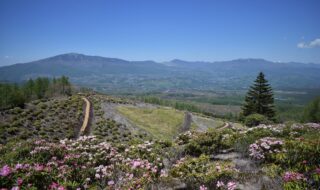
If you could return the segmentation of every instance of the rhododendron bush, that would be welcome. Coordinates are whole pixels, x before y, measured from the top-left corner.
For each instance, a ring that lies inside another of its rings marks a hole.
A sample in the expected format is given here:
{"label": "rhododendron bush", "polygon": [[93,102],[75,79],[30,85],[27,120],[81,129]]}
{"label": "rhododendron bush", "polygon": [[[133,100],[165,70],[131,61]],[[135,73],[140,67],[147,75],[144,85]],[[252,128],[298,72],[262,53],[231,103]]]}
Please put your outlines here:
{"label": "rhododendron bush", "polygon": [[155,159],[151,156],[152,160],[142,159],[136,154],[130,154],[130,151],[133,152],[146,149],[146,152],[152,154],[153,150],[152,143],[148,142],[137,145],[137,149],[131,147],[127,150],[121,152],[116,148],[105,142],[101,142],[93,136],[84,136],[76,140],[61,140],[60,143],[50,143],[40,140],[33,142],[30,146],[30,152],[24,155],[23,158],[19,158],[17,163],[5,164],[1,166],[0,177],[1,188],[42,189],[86,189],[92,187],[97,187],[111,189],[136,189],[141,188],[153,182],[160,176],[160,172],[163,166],[161,158]]}
{"label": "rhododendron bush", "polygon": [[[317,189],[320,185],[320,173],[318,168],[320,168],[320,143],[319,124],[307,124],[303,125],[299,124],[294,124],[290,126],[284,126],[282,128],[271,126],[258,127],[248,130],[251,133],[244,133],[246,134],[245,138],[248,138],[248,135],[257,135],[255,137],[260,137],[269,133],[265,130],[269,130],[273,135],[276,130],[276,137],[271,137],[269,136],[257,139],[255,142],[249,145],[248,150],[250,157],[261,164],[273,164],[277,169],[278,175],[282,176],[283,184],[283,189]],[[263,133],[260,132],[264,129]]]}
{"label": "rhododendron bush", "polygon": [[275,138],[270,137],[266,137],[258,140],[254,143],[249,146],[249,150],[250,154],[251,157],[257,160],[270,159],[273,153],[279,153],[284,150],[282,150],[283,141]]}
{"label": "rhododendron bush", "polygon": [[297,189],[318,189],[320,185],[320,132],[318,124],[298,124],[288,125],[280,124],[278,125],[261,125],[251,128],[244,127],[240,128],[224,127],[202,131],[187,131],[177,136],[174,141],[163,141],[159,140],[145,141],[138,138],[131,141],[108,143],[94,136],[82,136],[76,140],[65,139],[55,143],[42,140],[30,141],[20,141],[10,144],[0,145],[0,189],[41,189],[58,190],[68,189],[73,190],[96,189],[167,189],[177,187],[184,187],[188,189],[215,190],[233,190],[244,187],[248,182],[247,178],[262,179],[267,176],[271,178],[271,190],[274,181],[278,183],[275,189],[282,188],[286,190]]}
{"label": "rhododendron bush", "polygon": [[[202,184],[202,188],[205,188],[204,184],[210,187],[214,187],[216,188],[221,187],[222,189],[222,184],[227,184],[232,181],[237,171],[235,167],[231,162],[227,161],[219,161],[211,162],[208,156],[202,155],[198,158],[191,158],[193,157],[182,158],[175,163],[169,173],[174,177],[180,178],[184,181],[191,187],[195,188]],[[231,185],[234,186],[236,185]]]}

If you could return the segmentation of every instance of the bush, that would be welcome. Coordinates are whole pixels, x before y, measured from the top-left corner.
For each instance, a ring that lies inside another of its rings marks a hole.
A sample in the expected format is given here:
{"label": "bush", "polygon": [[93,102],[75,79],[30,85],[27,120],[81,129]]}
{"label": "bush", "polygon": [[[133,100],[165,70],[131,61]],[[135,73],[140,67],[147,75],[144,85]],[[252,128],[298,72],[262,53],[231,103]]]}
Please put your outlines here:
{"label": "bush", "polygon": [[258,129],[256,129],[249,131],[241,136],[237,139],[235,145],[235,149],[240,152],[246,154],[248,154],[248,151],[249,145],[253,143],[259,139],[270,136],[274,136],[272,131],[268,129],[264,129],[260,128]]}
{"label": "bush", "polygon": [[211,162],[209,156],[202,155],[198,158],[193,158],[189,157],[178,160],[169,173],[173,178],[179,178],[183,180],[187,185],[189,189],[197,189],[202,184],[212,187],[216,187],[218,181],[226,183],[232,180],[235,175],[236,175],[237,171],[235,168],[233,163],[229,161],[219,161]]}
{"label": "bush", "polygon": [[249,127],[256,126],[260,124],[269,124],[270,122],[264,115],[258,114],[252,114],[246,117],[244,122],[246,126],[247,125]]}
{"label": "bush", "polygon": [[17,127],[9,127],[11,128],[7,128],[7,133],[11,135],[15,135],[19,132],[19,128]]}
{"label": "bush", "polygon": [[202,154],[206,154],[208,155],[219,152],[220,150],[227,149],[232,147],[235,141],[235,136],[236,135],[231,132],[226,130],[224,131],[218,131],[212,129],[208,131],[203,133],[204,132],[193,132],[189,141],[186,146],[186,153],[187,153],[194,156],[198,156]]}

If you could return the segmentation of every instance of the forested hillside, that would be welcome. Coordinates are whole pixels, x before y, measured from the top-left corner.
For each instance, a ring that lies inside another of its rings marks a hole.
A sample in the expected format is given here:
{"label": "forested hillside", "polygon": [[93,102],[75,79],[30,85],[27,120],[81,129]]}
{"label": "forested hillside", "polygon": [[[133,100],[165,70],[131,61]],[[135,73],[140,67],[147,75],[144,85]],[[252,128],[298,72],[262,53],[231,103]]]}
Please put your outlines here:
{"label": "forested hillside", "polygon": [[0,97],[1,95],[0,104],[0,109],[4,109],[14,107],[16,106],[23,107],[26,102],[33,100],[45,98],[49,98],[58,96],[63,95],[71,95],[71,89],[72,91],[71,85],[68,78],[63,76],[59,78],[48,79],[50,78],[41,77],[34,79],[30,79],[26,82],[17,84],[7,83],[0,83]]}

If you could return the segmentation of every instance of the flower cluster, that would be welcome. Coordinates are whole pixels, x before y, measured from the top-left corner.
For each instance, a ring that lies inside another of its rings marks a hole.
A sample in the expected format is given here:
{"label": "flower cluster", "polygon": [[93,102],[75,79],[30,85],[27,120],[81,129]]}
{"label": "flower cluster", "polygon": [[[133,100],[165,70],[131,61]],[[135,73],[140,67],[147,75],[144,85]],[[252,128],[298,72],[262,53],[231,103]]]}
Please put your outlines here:
{"label": "flower cluster", "polygon": [[199,190],[208,190],[208,188],[206,186],[202,185],[199,187]]}
{"label": "flower cluster", "polygon": [[251,131],[259,129],[266,129],[270,130],[275,133],[279,133],[283,131],[282,130],[284,126],[280,124],[278,125],[269,125],[261,124],[255,127],[248,128],[247,131]]}
{"label": "flower cluster", "polygon": [[218,181],[216,185],[217,188],[219,189],[223,189],[232,190],[236,189],[237,186],[235,182],[234,181],[230,181],[225,184],[223,181]]}
{"label": "flower cluster", "polygon": [[147,159],[141,159],[140,157],[152,154],[153,146],[153,142],[147,142],[129,147],[128,150],[121,152],[116,148],[105,142],[102,142],[93,136],[83,136],[76,140],[62,140],[58,143],[51,143],[40,140],[33,142],[28,157],[33,161],[32,165],[28,159],[25,163],[18,163],[14,165],[3,165],[0,169],[0,188],[10,189],[14,187],[22,189],[31,189],[29,188],[60,190],[66,189],[66,184],[73,184],[73,189],[81,189],[94,188],[98,186],[102,188],[107,187],[110,189],[137,189],[142,188],[149,183],[160,176],[160,172],[163,166],[161,158],[156,159],[152,157],[151,161]]}
{"label": "flower cluster", "polygon": [[296,172],[285,172],[285,175],[284,173],[283,178],[284,182],[288,182],[301,181],[306,179],[303,174]]}
{"label": "flower cluster", "polygon": [[[229,184],[220,188],[224,188],[225,187],[231,190],[234,184],[230,182],[233,178],[238,172],[233,163],[228,161],[216,161],[212,162],[209,157],[205,155],[202,155],[198,158],[187,157],[179,160],[173,166],[170,171],[171,177],[176,177],[181,179],[188,185],[194,189],[195,188],[206,189],[204,188],[208,188],[202,184],[211,184],[219,181],[223,184]],[[194,186],[198,184],[200,186]]]}
{"label": "flower cluster", "polygon": [[257,160],[261,160],[265,159],[267,155],[269,155],[273,153],[278,153],[282,151],[282,149],[283,141],[272,137],[266,137],[258,140],[254,143],[249,146],[249,150],[250,154],[251,157]]}
{"label": "flower cluster", "polygon": [[291,129],[296,130],[304,129],[304,126],[300,124],[295,123],[291,125]]}
{"label": "flower cluster", "polygon": [[176,143],[180,145],[182,145],[188,143],[190,139],[196,135],[194,131],[187,131],[183,133],[178,136],[175,140]]}

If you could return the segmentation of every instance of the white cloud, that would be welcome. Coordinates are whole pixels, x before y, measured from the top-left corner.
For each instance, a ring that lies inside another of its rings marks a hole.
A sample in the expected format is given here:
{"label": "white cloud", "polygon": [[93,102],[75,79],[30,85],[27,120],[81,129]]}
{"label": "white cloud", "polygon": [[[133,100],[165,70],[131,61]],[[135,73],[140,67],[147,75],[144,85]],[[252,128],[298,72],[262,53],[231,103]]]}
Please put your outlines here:
{"label": "white cloud", "polygon": [[297,47],[300,48],[309,48],[320,47],[320,38],[318,38],[308,43],[304,42],[301,42],[297,44]]}
{"label": "white cloud", "polygon": [[301,42],[297,44],[297,47],[300,48],[306,48],[307,45],[303,42]]}
{"label": "white cloud", "polygon": [[311,41],[309,46],[311,47],[315,47],[319,46],[320,48],[320,38],[316,39],[312,41]]}

